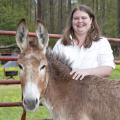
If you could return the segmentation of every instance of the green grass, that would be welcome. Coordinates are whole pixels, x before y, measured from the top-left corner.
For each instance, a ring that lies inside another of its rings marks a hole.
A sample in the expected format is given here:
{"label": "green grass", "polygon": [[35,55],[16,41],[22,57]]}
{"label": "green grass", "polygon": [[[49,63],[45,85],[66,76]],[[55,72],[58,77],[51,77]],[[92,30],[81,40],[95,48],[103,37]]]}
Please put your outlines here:
{"label": "green grass", "polygon": [[[4,107],[0,108],[0,120],[20,120],[21,118],[22,112],[22,108],[20,107],[5,107],[3,108]],[[37,110],[39,111],[33,112],[27,112],[27,113],[26,117],[27,115],[26,120],[37,120],[41,118],[45,119],[46,118],[50,118],[50,116],[46,108],[42,106],[39,106],[41,107]]]}
{"label": "green grass", "polygon": [[[21,90],[20,85],[15,85],[13,86],[0,86],[0,102],[16,102],[21,101]],[[0,107],[0,120],[20,120],[22,113],[23,109],[20,107]],[[39,118],[50,118],[50,115],[48,111],[44,106],[39,106],[41,107],[37,110],[39,111],[34,112],[30,113],[32,112],[27,112],[27,120],[35,120]]]}
{"label": "green grass", "polygon": [[113,71],[111,77],[110,75],[110,79],[119,79],[120,81],[120,65],[116,65],[116,67]]}
{"label": "green grass", "polygon": [[[0,86],[0,102],[16,102],[21,101],[21,90],[20,85],[15,85],[13,86]],[[22,112],[22,108],[20,107],[0,107],[0,120],[20,120]],[[42,118],[50,118],[50,115],[46,108],[43,106],[39,106],[41,107],[37,110],[39,111],[34,112],[30,113],[32,112],[27,112],[27,120],[36,120]],[[113,70],[113,72],[110,78],[111,79],[119,79],[120,81],[120,65],[117,65],[115,70]],[[2,79],[6,79],[5,75],[4,77],[4,72],[3,68],[0,68],[0,80]],[[18,79],[18,75],[16,78]]]}

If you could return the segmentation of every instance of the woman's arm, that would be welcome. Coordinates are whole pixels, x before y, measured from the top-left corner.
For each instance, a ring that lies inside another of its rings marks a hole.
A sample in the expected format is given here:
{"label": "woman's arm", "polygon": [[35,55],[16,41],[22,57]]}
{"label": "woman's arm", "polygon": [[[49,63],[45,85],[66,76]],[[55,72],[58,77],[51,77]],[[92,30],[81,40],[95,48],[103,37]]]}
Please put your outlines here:
{"label": "woman's arm", "polygon": [[70,72],[70,75],[72,75],[72,78],[76,80],[80,79],[81,81],[85,76],[89,75],[93,75],[103,77],[109,77],[111,75],[113,68],[108,66],[102,66],[100,67],[88,69],[75,69]]}

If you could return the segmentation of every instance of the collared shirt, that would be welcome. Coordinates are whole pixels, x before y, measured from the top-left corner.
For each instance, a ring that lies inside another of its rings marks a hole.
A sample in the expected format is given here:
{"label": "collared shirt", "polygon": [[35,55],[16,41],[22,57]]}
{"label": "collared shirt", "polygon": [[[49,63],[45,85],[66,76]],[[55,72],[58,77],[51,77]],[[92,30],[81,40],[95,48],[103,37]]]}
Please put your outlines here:
{"label": "collared shirt", "polygon": [[69,45],[65,46],[61,43],[61,39],[57,41],[57,42],[54,47],[53,50],[54,51],[59,54],[64,54],[66,57],[66,59],[69,59],[72,63],[71,67],[74,69],[75,68],[82,69],[95,68],[101,66],[112,66],[110,67],[115,68],[114,58],[113,56],[113,52],[111,48],[110,44],[107,39],[108,38],[103,37],[98,41],[93,41],[91,47],[89,48],[84,48],[84,46],[81,47],[81,48],[76,45]]}

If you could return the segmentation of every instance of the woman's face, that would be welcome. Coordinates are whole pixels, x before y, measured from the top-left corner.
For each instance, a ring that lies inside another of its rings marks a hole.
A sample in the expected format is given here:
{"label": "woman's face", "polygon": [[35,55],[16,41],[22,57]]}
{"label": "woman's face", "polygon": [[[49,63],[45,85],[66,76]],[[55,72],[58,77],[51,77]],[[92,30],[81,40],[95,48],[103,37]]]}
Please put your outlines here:
{"label": "woman's face", "polygon": [[88,31],[91,27],[92,20],[87,13],[83,11],[78,10],[73,13],[72,26],[74,30],[75,34],[80,35],[84,35],[82,34],[86,35]]}

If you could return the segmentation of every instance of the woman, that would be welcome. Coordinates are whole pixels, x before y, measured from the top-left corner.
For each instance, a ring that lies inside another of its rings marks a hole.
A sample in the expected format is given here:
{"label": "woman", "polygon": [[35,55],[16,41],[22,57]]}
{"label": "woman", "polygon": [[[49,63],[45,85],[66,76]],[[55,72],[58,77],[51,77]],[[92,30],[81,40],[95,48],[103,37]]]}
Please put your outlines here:
{"label": "woman", "polygon": [[101,36],[100,34],[100,30],[98,24],[97,24],[95,16],[93,12],[88,6],[84,5],[80,5],[80,6],[74,8],[72,12],[71,13],[68,23],[68,24],[64,32],[62,39],[58,40],[58,41],[55,46],[54,45],[53,51],[60,54],[64,53],[65,56],[72,61],[72,66],[71,64],[72,70],[69,74],[73,76],[73,79],[78,80],[78,79],[82,80],[86,75],[94,75],[103,77],[107,77],[110,76],[113,69],[114,67],[115,69],[114,59],[111,47],[107,39],[107,38]]}

